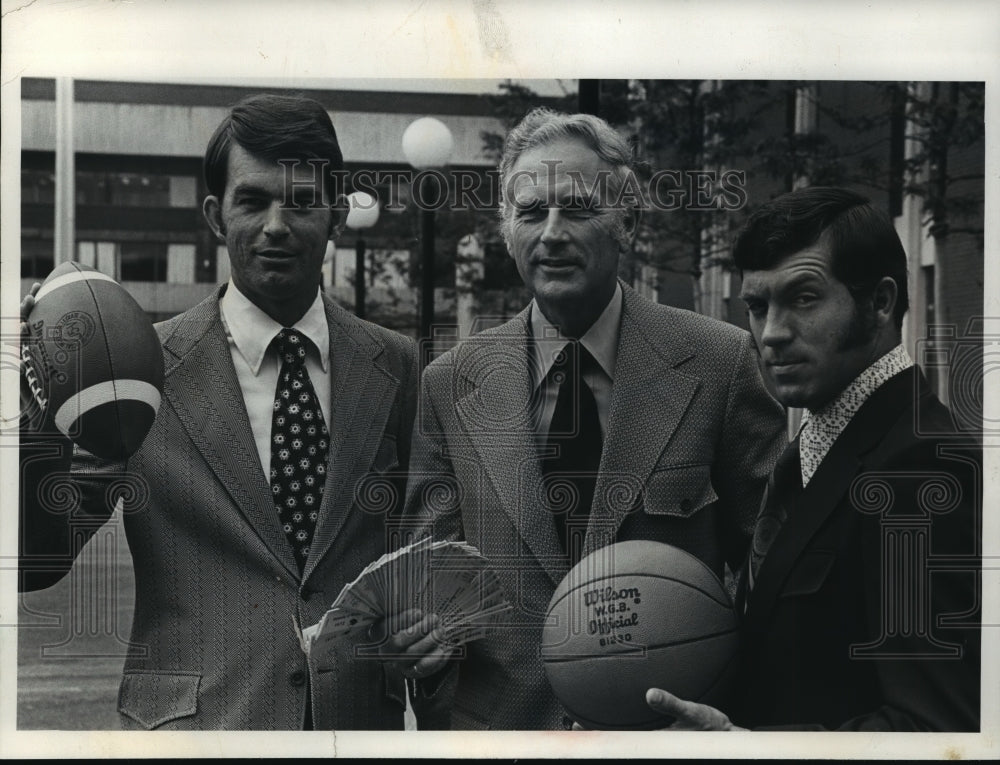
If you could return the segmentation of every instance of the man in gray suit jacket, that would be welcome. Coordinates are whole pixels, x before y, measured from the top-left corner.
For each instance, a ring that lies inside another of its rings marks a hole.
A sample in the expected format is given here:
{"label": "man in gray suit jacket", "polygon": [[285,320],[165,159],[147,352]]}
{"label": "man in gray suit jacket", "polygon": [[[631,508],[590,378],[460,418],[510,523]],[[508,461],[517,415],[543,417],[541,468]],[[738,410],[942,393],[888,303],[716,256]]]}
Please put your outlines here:
{"label": "man in gray suit jacket", "polygon": [[[386,549],[385,517],[356,502],[358,484],[378,474],[406,470],[415,404],[415,354],[410,340],[346,313],[321,292],[321,268],[327,245],[339,232],[341,217],[334,181],[343,164],[334,128],[323,106],[305,98],[255,96],[234,106],[209,143],[205,164],[209,192],[203,211],[217,239],[228,247],[233,278],[198,306],[156,327],[163,346],[165,377],[162,405],[141,449],[124,463],[108,464],[78,450],[57,434],[22,432],[21,588],[47,587],[66,573],[79,550],[120,501],[137,583],[132,638],[136,650],[126,659],[118,703],[123,727],[190,729],[403,729],[404,680],[377,661],[357,656],[348,642],[305,656],[296,629],[316,623],[343,586]],[[58,507],[60,484],[78,496],[71,507]]]}
{"label": "man in gray suit jacket", "polygon": [[607,123],[588,115],[561,115],[541,108],[530,113],[508,136],[499,170],[503,192],[502,229],[509,251],[535,299],[510,322],[467,340],[428,365],[424,373],[407,494],[405,535],[467,540],[487,555],[515,609],[504,625],[455,656],[437,641],[435,614],[407,616],[387,647],[403,673],[414,680],[418,725],[481,729],[552,729],[571,724],[548,685],[538,655],[543,617],[554,590],[574,561],[606,544],[627,539],[650,539],[675,545],[697,555],[722,579],[727,565],[735,571],[745,557],[765,480],[784,442],[782,411],[763,386],[749,334],[731,325],[647,301],[617,279],[619,255],[629,248],[639,220],[639,205],[615,202],[634,179],[628,146]]}

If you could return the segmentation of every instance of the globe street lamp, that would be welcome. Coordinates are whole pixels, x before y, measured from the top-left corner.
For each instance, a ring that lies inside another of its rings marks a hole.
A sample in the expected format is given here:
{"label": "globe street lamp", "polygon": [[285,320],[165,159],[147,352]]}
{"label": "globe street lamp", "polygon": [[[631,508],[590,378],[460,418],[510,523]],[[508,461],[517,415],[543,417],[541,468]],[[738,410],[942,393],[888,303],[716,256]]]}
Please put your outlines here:
{"label": "globe street lamp", "polygon": [[[434,226],[435,222],[434,205],[429,203],[430,193],[428,185],[435,176],[431,173],[420,172],[417,176],[418,183],[414,184],[415,198],[420,211],[421,277],[420,337],[430,339],[434,315]],[[436,118],[424,117],[416,120],[407,127],[402,138],[402,149],[410,165],[421,171],[427,171],[444,166],[450,159],[454,147],[451,133],[447,126]],[[442,177],[438,174],[437,181],[442,183]]]}
{"label": "globe street lamp", "polygon": [[355,275],[355,313],[360,319],[365,317],[365,280],[366,272],[365,257],[366,247],[365,242],[360,232],[373,226],[378,220],[380,211],[377,199],[365,192],[353,192],[348,197],[348,213],[344,224],[349,228],[359,232],[355,245],[356,262]]}

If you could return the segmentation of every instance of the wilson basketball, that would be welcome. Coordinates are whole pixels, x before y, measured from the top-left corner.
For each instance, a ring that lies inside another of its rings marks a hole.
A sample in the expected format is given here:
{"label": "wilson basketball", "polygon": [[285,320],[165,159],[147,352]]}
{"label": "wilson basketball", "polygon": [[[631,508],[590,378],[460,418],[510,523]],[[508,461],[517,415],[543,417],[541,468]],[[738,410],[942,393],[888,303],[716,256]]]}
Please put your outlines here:
{"label": "wilson basketball", "polygon": [[35,296],[35,304],[27,319],[31,338],[22,349],[25,373],[34,397],[56,428],[85,450],[105,459],[124,459],[137,451],[155,419],[163,388],[164,370],[161,344],[151,322],[130,294],[108,275],[75,262],[65,262],[51,272]]}
{"label": "wilson basketball", "polygon": [[647,689],[658,686],[683,699],[724,707],[727,684],[735,668],[738,637],[737,622],[729,594],[714,573],[699,559],[675,547],[661,543],[636,540],[609,545],[582,559],[559,584],[550,602],[542,634],[541,657],[550,685],[570,716],[586,728],[607,730],[652,729],[668,726],[670,720],[652,710],[644,701]]}

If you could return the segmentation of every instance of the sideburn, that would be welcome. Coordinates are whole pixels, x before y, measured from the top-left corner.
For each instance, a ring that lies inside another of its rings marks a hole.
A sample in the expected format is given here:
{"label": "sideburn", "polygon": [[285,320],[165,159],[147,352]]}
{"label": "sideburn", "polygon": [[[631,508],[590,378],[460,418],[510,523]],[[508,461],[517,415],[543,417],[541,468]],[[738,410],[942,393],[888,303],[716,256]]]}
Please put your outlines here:
{"label": "sideburn", "polygon": [[858,295],[851,293],[854,300],[854,309],[848,330],[843,340],[836,350],[840,352],[867,345],[873,342],[877,332],[877,320],[873,297],[871,293]]}

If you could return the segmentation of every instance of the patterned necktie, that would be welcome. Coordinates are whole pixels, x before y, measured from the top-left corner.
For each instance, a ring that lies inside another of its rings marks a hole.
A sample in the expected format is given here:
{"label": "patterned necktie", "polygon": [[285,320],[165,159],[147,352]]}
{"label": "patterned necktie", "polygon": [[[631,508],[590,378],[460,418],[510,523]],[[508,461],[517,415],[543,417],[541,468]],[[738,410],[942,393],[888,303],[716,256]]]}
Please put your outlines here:
{"label": "patterned necktie", "polygon": [[311,343],[305,336],[293,329],[283,328],[275,338],[282,364],[276,389],[273,407],[270,479],[273,500],[285,533],[292,547],[301,572],[305,568],[324,490],[329,438],[320,403],[305,367],[307,348]]}
{"label": "patterned necktie", "polygon": [[592,503],[603,443],[597,405],[592,390],[583,378],[582,371],[597,363],[582,344],[570,340],[550,371],[550,381],[559,387],[547,441],[548,448],[558,448],[556,456],[545,458],[542,462],[546,498],[553,513],[557,534],[573,565],[580,559]]}
{"label": "patterned necktie", "polygon": [[769,549],[787,518],[789,507],[802,491],[800,460],[800,444],[797,438],[789,444],[781,454],[769,479],[761,510],[756,523],[750,553],[750,573],[748,585],[752,589],[756,581],[760,567]]}

